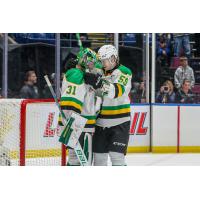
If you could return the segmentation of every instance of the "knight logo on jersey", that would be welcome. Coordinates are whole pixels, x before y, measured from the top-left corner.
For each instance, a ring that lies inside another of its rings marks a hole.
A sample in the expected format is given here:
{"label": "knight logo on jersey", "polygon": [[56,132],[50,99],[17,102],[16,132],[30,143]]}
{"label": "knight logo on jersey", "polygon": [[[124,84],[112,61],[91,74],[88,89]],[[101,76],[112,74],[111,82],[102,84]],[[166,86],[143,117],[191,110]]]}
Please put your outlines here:
{"label": "knight logo on jersey", "polygon": [[146,135],[147,133],[148,127],[144,127],[145,119],[146,121],[147,112],[135,112],[133,115],[132,121],[130,129],[130,134],[133,135],[133,134],[140,135]]}
{"label": "knight logo on jersey", "polygon": [[47,137],[54,137],[56,133],[57,135],[59,132],[59,127],[57,124],[55,128],[54,124],[54,120],[56,120],[55,117],[55,112],[51,112],[50,114],[49,112],[48,118],[46,123],[46,127],[44,133],[44,135],[42,136]]}

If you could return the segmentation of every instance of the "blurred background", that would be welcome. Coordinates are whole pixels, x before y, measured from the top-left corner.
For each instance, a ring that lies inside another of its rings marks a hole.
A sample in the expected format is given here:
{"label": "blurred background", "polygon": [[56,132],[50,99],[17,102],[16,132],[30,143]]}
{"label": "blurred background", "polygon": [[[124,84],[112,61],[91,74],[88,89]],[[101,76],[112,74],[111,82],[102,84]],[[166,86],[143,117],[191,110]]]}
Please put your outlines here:
{"label": "blurred background", "polygon": [[[189,80],[190,84],[189,89],[191,98],[189,103],[200,103],[200,33],[159,33],[155,34],[145,33],[79,33],[84,47],[88,47],[96,51],[104,44],[112,44],[116,46],[119,52],[120,63],[130,68],[133,72],[132,87],[130,97],[132,103],[156,103],[177,103],[176,93],[183,88],[175,85],[175,77],[176,71],[180,79],[181,74],[177,70],[182,64],[181,61],[184,56],[187,60],[187,64],[192,70],[188,70],[194,74],[194,80]],[[34,83],[34,90],[38,94],[31,98],[52,98],[49,92],[43,77],[46,73],[49,77],[58,95],[63,74],[71,63],[71,58],[75,58],[79,50],[78,42],[75,33],[7,33],[9,34],[1,33],[0,38],[0,96],[6,98],[26,98],[21,95],[21,90],[28,80],[30,75],[26,73],[30,71],[35,71],[36,80]],[[187,69],[184,73],[185,78],[190,79]]]}
{"label": "blurred background", "polygon": [[[52,33],[11,33],[7,34],[0,34],[0,76],[2,81],[0,82],[1,94],[2,97],[13,98],[21,98],[20,91],[27,80],[27,71],[34,71],[38,81],[34,84],[37,86],[38,94],[37,98],[49,98],[51,97],[43,77],[45,74],[49,75],[53,85],[60,84],[62,79],[62,75],[70,64],[71,58],[75,58],[79,50],[78,42],[75,33],[62,33],[58,34]],[[145,81],[146,61],[145,47],[147,34],[137,33],[123,33],[119,34],[109,33],[79,33],[84,47],[88,47],[96,51],[104,44],[112,44],[116,46],[119,51],[120,61],[123,65],[128,66],[132,71],[134,75],[133,78],[133,86],[136,82],[136,87],[140,87],[137,85]],[[136,91],[133,95],[136,103],[141,101],[141,100]],[[145,102],[145,92],[143,91],[143,98]]]}

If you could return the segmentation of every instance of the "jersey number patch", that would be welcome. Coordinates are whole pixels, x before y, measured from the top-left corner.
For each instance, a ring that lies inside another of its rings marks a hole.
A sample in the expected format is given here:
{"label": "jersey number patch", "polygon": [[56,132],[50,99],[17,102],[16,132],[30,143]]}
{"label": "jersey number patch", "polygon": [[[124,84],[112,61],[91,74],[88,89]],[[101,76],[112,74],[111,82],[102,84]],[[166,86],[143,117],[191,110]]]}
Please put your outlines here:
{"label": "jersey number patch", "polygon": [[66,93],[70,95],[75,95],[76,93],[76,86],[71,86],[71,85],[67,87]]}
{"label": "jersey number patch", "polygon": [[122,75],[121,75],[118,81],[118,83],[123,84],[125,86],[126,86],[128,82],[128,78],[126,76]]}

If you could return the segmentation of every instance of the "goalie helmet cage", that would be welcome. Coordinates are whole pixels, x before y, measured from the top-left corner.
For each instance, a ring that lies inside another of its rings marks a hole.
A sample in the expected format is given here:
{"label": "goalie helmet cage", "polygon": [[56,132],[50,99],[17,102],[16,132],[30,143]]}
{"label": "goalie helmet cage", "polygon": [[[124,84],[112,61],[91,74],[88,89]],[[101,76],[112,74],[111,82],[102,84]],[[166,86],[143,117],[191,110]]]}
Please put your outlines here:
{"label": "goalie helmet cage", "polygon": [[[57,165],[66,166],[66,147],[60,143],[59,143],[57,134],[58,130],[57,123],[56,119],[56,128],[52,129],[51,125],[54,118],[56,112],[58,116],[58,109],[52,99],[36,99],[38,100],[30,99],[23,100],[15,99],[4,99],[0,101],[0,126],[2,127],[0,130],[0,148],[0,156],[2,153],[2,148],[8,152],[9,152],[7,156],[11,161],[11,165],[18,165],[22,166],[29,165]],[[12,162],[13,159],[16,162]]]}

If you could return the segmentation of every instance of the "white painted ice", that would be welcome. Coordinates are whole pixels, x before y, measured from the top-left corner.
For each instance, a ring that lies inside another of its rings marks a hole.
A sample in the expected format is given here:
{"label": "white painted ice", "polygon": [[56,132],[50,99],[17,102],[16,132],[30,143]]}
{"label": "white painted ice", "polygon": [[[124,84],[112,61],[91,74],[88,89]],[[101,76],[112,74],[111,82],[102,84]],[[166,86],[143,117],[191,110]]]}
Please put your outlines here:
{"label": "white painted ice", "polygon": [[[142,153],[133,153],[131,154],[127,154],[126,158],[126,162],[128,166],[200,166],[200,153],[190,153],[170,154],[162,154]],[[61,160],[59,159],[61,158],[38,158],[36,159],[27,159],[26,161],[26,165],[35,166],[33,165],[47,166],[60,165]],[[17,161],[13,160],[11,165],[18,165]],[[109,165],[110,167],[111,163],[109,160]]]}
{"label": "white painted ice", "polygon": [[200,166],[200,153],[187,153],[161,154],[143,153],[134,153],[130,154],[127,154],[126,159],[127,165],[130,166]]}

